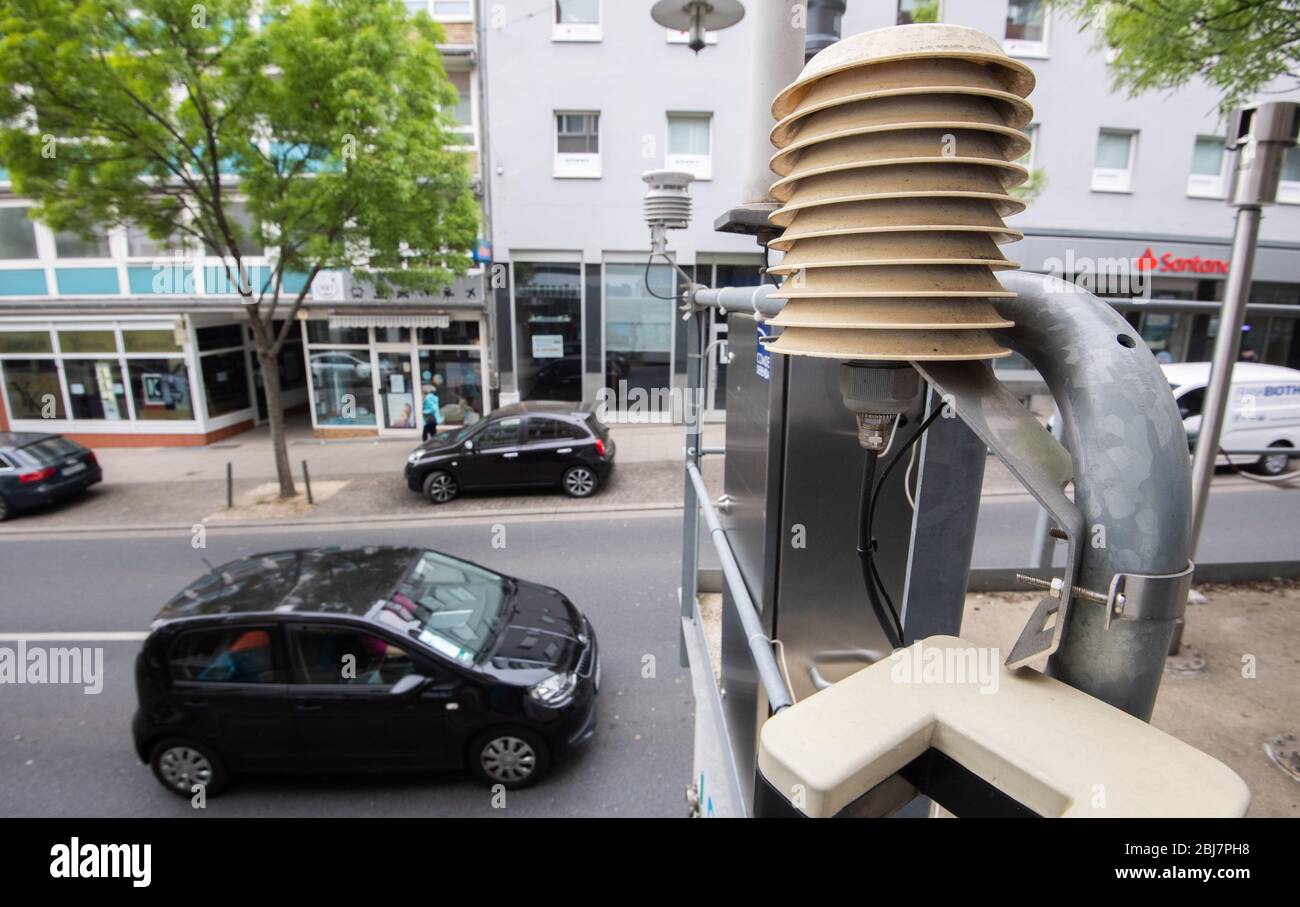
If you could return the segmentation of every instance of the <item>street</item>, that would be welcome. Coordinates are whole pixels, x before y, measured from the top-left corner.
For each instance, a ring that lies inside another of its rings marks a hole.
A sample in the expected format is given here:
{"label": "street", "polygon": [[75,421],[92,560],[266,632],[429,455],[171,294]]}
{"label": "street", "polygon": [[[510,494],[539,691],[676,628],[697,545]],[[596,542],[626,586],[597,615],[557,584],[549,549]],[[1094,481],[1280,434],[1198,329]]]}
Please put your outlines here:
{"label": "street", "polygon": [[133,665],[140,641],[95,641],[96,631],[145,631],[164,601],[206,569],[200,555],[215,564],[255,552],[314,545],[405,544],[433,547],[505,572],[560,588],[591,618],[601,638],[603,671],[598,732],[584,750],[535,788],[509,793],[504,810],[493,808],[491,791],[462,774],[409,777],[275,779],[242,783],[207,802],[206,813],[223,816],[684,816],[683,792],[691,774],[692,704],[688,673],[678,666],[675,590],[678,582],[680,517],[660,515],[643,518],[512,519],[505,527],[504,548],[493,548],[493,523],[484,521],[428,526],[339,526],[309,530],[209,530],[205,552],[192,549],[189,533],[162,532],[0,541],[0,576],[4,577],[0,644],[52,632],[73,634],[76,639],[50,644],[103,646],[105,681],[100,695],[86,695],[79,686],[0,685],[0,814],[11,816],[183,816],[196,812],[188,801],[165,792],[133,752],[129,727],[135,704]]}

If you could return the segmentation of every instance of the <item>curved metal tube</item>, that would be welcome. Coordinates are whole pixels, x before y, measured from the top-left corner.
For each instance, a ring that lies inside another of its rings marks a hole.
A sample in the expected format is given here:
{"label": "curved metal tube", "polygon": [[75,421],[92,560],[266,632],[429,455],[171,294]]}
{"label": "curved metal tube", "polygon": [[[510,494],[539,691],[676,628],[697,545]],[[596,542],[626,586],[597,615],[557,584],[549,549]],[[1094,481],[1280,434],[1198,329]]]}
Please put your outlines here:
{"label": "curved metal tube", "polygon": [[[1019,295],[1014,299],[993,301],[1000,314],[1016,323],[999,336],[1039,370],[1061,410],[1067,446],[1074,460],[1074,500],[1086,519],[1077,584],[1104,593],[1117,573],[1172,575],[1186,569],[1190,554],[1191,475],[1186,436],[1169,385],[1145,343],[1119,314],[1096,296],[1058,278],[1025,272],[1009,272],[998,275],[1003,286]],[[1146,721],[1151,715],[1175,625],[1174,618],[1112,621],[1107,629],[1105,607],[1078,600],[1070,609],[1061,648],[1049,659],[1047,673]]]}

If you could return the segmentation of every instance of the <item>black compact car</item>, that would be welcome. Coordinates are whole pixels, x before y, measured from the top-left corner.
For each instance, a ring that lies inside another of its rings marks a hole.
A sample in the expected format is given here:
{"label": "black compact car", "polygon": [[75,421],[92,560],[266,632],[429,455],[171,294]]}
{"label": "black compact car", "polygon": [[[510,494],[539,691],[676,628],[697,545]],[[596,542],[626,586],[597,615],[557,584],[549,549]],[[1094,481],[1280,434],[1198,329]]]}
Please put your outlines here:
{"label": "black compact car", "polygon": [[596,637],[589,621],[558,590],[507,576],[437,552],[405,547],[291,550],[255,555],[214,568],[177,594],[160,612],[135,664],[139,706],[133,722],[134,747],[165,788],[189,797],[199,783],[214,794],[236,773],[411,771],[467,767],[483,781],[516,789],[540,780],[554,761],[594,735],[600,666]]}
{"label": "black compact car", "polygon": [[92,450],[58,434],[16,432],[0,432],[0,522],[17,512],[34,508],[82,493],[90,486],[102,480],[102,470]]}
{"label": "black compact car", "polygon": [[502,407],[477,424],[439,434],[411,453],[404,471],[408,486],[435,504],[448,503],[464,489],[551,486],[558,486],[571,496],[580,498],[592,496],[607,477],[614,464],[615,446],[607,427],[596,416],[596,404],[532,401]]}

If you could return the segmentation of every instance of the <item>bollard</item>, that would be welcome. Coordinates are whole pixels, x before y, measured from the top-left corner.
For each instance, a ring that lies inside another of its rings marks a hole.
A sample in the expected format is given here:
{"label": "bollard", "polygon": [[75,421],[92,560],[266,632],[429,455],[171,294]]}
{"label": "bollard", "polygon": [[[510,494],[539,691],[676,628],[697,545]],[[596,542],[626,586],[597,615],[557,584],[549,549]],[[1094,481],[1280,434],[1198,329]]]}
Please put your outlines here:
{"label": "bollard", "polygon": [[309,505],[314,504],[309,472],[307,460],[302,460],[302,469],[306,495]]}
{"label": "bollard", "polygon": [[229,460],[226,465],[227,505],[227,509],[233,509],[233,464]]}

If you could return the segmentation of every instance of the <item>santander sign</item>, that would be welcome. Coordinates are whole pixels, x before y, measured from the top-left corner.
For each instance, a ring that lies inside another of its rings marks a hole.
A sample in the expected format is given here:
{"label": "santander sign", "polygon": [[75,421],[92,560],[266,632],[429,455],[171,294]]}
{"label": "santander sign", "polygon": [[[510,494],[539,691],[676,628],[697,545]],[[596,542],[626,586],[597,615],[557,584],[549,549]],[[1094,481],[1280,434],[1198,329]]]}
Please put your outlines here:
{"label": "santander sign", "polygon": [[1149,246],[1144,254],[1134,262],[1139,271],[1154,271],[1170,273],[1228,274],[1229,261],[1222,259],[1204,258],[1200,256],[1179,257],[1167,252],[1158,257]]}

